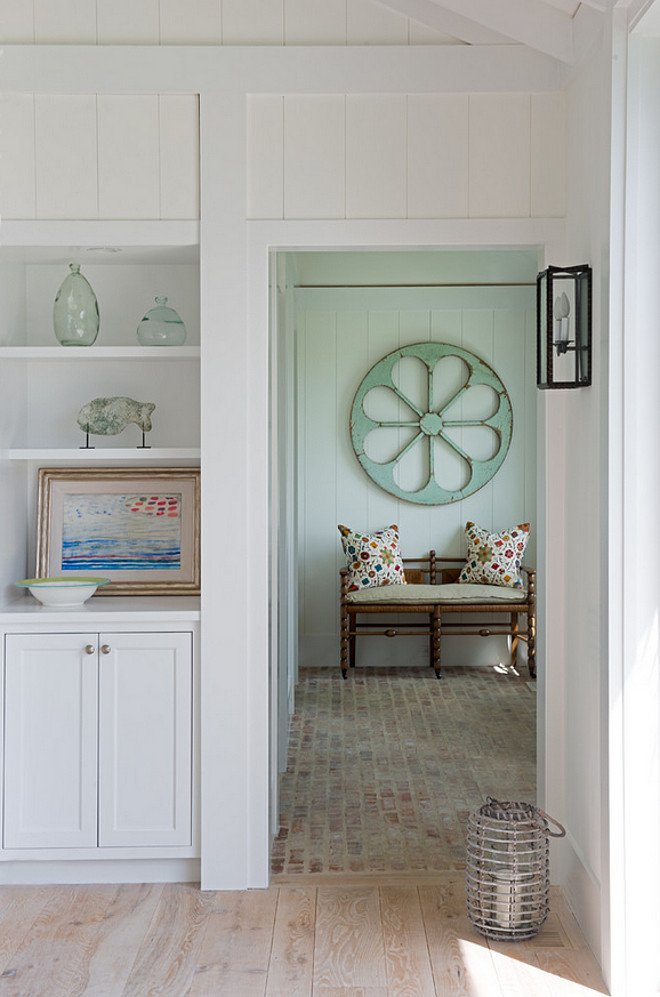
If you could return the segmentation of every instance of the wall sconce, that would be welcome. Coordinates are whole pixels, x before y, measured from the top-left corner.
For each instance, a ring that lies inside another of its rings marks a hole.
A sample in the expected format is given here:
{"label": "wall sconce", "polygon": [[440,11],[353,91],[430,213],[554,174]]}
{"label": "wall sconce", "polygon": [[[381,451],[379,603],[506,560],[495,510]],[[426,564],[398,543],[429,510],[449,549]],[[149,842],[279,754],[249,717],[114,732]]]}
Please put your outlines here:
{"label": "wall sconce", "polygon": [[551,266],[537,275],[537,387],[544,389],[573,388],[591,385],[592,351],[592,269],[587,264],[564,268]]}

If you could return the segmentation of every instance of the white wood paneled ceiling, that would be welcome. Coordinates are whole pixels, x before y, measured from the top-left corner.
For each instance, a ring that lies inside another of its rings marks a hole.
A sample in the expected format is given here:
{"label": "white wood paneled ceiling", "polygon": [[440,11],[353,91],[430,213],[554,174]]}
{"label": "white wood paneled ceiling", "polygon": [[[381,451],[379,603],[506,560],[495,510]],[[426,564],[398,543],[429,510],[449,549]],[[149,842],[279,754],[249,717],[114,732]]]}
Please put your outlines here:
{"label": "white wood paneled ceiling", "polygon": [[624,7],[636,15],[653,4],[653,0],[377,0],[384,6],[431,28],[456,42],[468,45],[488,45],[521,44],[570,66],[579,63],[601,31],[604,17],[615,7]]}

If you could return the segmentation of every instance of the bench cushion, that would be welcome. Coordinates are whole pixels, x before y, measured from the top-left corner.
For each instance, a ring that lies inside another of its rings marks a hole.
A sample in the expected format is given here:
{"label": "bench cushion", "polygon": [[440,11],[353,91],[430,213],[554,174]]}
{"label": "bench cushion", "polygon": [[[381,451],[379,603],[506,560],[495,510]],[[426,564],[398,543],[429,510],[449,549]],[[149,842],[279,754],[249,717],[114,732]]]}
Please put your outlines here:
{"label": "bench cushion", "polygon": [[347,602],[351,603],[388,605],[397,603],[414,604],[432,604],[499,603],[524,602],[527,597],[527,591],[503,586],[470,583],[433,585],[423,584],[389,585],[347,593]]}

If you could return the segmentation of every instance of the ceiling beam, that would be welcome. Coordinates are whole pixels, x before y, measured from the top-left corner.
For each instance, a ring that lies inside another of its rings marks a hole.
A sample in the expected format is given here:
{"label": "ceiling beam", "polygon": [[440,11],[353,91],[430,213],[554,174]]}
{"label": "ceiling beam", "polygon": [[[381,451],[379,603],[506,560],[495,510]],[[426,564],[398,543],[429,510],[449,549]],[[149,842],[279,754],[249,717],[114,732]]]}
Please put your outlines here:
{"label": "ceiling beam", "polygon": [[8,92],[28,92],[137,94],[142,93],[284,94],[395,93],[544,92],[562,89],[565,66],[522,45],[500,46],[453,45],[437,46],[190,46],[126,46],[118,63],[114,46],[36,46],[6,45],[2,57],[2,89]]}
{"label": "ceiling beam", "polygon": [[[429,0],[440,9],[458,16],[482,28],[504,35],[511,41],[520,43],[566,63],[573,62],[572,17],[540,0],[507,0],[506,4],[494,4],[492,0]],[[412,17],[412,0],[378,0],[378,2],[407,16]]]}
{"label": "ceiling beam", "polygon": [[507,44],[511,41],[503,34],[485,27],[472,20],[462,16],[441,6],[434,0],[377,0],[380,4],[445,35],[449,35],[466,43],[476,45]]}

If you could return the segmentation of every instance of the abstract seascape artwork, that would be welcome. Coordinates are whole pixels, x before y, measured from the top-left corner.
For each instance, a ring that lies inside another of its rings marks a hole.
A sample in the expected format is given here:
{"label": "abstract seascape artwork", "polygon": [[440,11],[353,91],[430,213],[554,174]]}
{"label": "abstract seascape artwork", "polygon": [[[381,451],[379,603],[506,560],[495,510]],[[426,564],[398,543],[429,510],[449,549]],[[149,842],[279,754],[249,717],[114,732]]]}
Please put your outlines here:
{"label": "abstract seascape artwork", "polygon": [[74,494],[64,496],[61,569],[65,571],[102,573],[108,570],[173,570],[181,567],[181,494],[106,494],[96,495]]}
{"label": "abstract seascape artwork", "polygon": [[93,468],[42,468],[39,472],[39,494],[37,571],[39,577],[90,574],[98,574],[111,578],[108,594],[193,594],[199,592],[199,470],[195,468],[143,468],[135,469]]}

